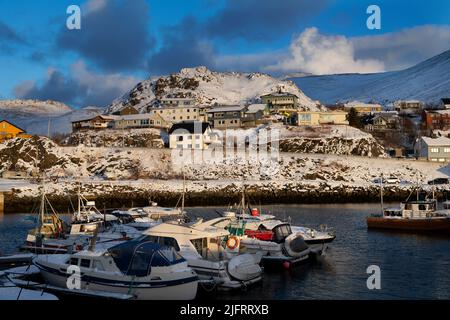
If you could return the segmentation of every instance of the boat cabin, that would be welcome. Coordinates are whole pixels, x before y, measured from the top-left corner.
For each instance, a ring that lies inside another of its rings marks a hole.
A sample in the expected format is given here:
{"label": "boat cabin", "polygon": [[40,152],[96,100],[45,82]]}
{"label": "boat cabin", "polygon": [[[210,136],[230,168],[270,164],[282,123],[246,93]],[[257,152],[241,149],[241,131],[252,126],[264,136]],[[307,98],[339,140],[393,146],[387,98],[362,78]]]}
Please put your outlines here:
{"label": "boat cabin", "polygon": [[428,218],[433,216],[437,208],[437,202],[434,200],[421,200],[417,201],[413,201],[403,202],[400,209],[401,217],[405,219],[424,218]]}
{"label": "boat cabin", "polygon": [[112,262],[126,276],[145,277],[150,275],[153,267],[165,267],[186,261],[170,246],[162,246],[156,243],[147,241],[144,236],[141,238],[125,242],[115,246],[103,253],[99,252],[82,251],[71,256],[67,263],[71,265],[75,265],[84,268],[100,271],[115,271],[111,269]]}
{"label": "boat cabin", "polygon": [[183,252],[183,256],[192,256],[192,258],[201,258],[213,261],[219,261],[223,260],[225,251],[225,237],[228,237],[230,233],[224,229],[219,229],[206,224],[203,227],[201,224],[192,226],[167,223],[162,223],[145,231],[147,241],[152,241],[156,243],[173,246],[177,252]]}

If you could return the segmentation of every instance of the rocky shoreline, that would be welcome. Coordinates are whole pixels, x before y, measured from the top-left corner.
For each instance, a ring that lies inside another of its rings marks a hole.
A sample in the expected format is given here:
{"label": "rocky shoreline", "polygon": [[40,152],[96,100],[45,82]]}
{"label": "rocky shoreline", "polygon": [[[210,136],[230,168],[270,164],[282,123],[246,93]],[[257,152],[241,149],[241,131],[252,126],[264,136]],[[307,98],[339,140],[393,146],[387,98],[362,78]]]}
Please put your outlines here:
{"label": "rocky shoreline", "polygon": [[[380,189],[376,186],[350,186],[338,185],[334,186],[324,183],[317,185],[293,184],[287,184],[280,188],[268,188],[262,184],[244,186],[245,191],[252,204],[256,205],[279,204],[307,204],[358,203],[376,203],[380,201]],[[182,193],[181,188],[171,190],[167,187],[146,188],[124,185],[114,185],[105,189],[105,185],[84,185],[83,194],[90,200],[95,200],[99,209],[116,208],[124,208],[148,205],[150,199],[162,206],[174,206],[178,204]],[[185,206],[228,206],[240,202],[243,185],[231,184],[232,185],[221,186],[200,190],[196,190],[188,187],[185,196]],[[10,193],[5,195],[5,213],[23,213],[32,212],[37,206],[40,200],[39,196],[35,194],[25,194],[20,190],[15,189]],[[72,212],[77,202],[75,190],[62,194],[50,191],[47,195],[52,205],[58,212],[65,213]],[[384,188],[384,201],[389,202],[403,201],[410,195],[414,188],[413,186],[389,186]],[[445,196],[443,190],[438,190],[435,195],[441,199]]]}

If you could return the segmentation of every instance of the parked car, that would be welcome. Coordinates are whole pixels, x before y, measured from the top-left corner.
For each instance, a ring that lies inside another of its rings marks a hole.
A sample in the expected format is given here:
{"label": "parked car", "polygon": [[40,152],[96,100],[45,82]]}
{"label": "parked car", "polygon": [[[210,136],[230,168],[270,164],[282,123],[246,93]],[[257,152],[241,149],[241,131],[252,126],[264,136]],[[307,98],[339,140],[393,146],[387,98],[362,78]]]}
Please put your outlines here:
{"label": "parked car", "polygon": [[389,176],[386,180],[386,183],[389,184],[398,184],[400,183],[400,179],[396,177],[392,176],[390,178]]}
{"label": "parked car", "polygon": [[440,185],[449,184],[449,179],[447,178],[436,178],[436,179],[429,181],[428,182],[429,185]]}
{"label": "parked car", "polygon": [[379,184],[381,183],[386,184],[387,182],[385,178],[377,178],[373,180],[374,185],[375,184]]}

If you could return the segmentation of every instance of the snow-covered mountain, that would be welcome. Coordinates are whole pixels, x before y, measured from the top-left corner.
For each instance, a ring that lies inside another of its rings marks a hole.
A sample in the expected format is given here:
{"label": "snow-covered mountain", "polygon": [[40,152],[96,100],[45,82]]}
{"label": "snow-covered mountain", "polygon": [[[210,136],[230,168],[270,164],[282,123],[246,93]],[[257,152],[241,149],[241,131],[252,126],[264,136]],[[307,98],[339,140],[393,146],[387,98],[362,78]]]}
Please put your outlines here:
{"label": "snow-covered mountain", "polygon": [[35,100],[0,100],[0,120],[4,119],[18,126],[31,134],[47,135],[49,127],[52,134],[59,133],[67,133],[71,132],[71,121],[77,120],[97,114],[101,113],[103,109],[92,107],[88,107],[81,109],[73,109],[62,103],[49,100],[45,101]]}
{"label": "snow-covered mountain", "polygon": [[321,76],[299,77],[289,78],[295,83],[309,96],[322,102],[328,104],[353,100],[357,100],[366,102],[371,101],[375,101],[383,104],[387,104],[397,100],[414,99],[420,100],[432,104],[437,104],[441,98],[450,97],[450,50],[425,61],[405,70],[374,74],[350,74]]}
{"label": "snow-covered mountain", "polygon": [[37,115],[47,116],[51,115],[51,116],[63,114],[71,111],[72,109],[68,106],[62,103],[50,100],[45,101],[37,100],[24,100],[17,99],[13,100],[0,100],[0,112],[14,114],[18,116]]}
{"label": "snow-covered mountain", "polygon": [[221,104],[238,104],[249,103],[258,101],[260,96],[266,94],[276,91],[281,88],[284,91],[295,94],[299,97],[300,104],[310,109],[316,109],[318,102],[312,100],[308,97],[292,82],[278,79],[266,74],[258,73],[224,72],[217,72],[211,71],[205,67],[184,68],[178,73],[167,76],[151,78],[140,83],[128,93],[116,100],[108,107],[107,112],[110,113],[115,112],[127,106],[133,106],[142,112],[150,105],[158,105],[158,99],[165,96],[182,97],[192,97],[200,104],[206,105]]}

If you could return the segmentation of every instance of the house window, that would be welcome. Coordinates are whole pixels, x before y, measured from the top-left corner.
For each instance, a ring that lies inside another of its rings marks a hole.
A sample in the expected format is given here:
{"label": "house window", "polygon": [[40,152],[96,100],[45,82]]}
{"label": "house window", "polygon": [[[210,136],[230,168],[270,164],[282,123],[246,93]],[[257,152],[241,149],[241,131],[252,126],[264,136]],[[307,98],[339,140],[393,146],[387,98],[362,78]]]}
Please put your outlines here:
{"label": "house window", "polygon": [[177,145],[177,149],[183,149],[183,145],[179,144]]}
{"label": "house window", "polygon": [[181,142],[182,140],[183,142],[183,136],[178,136],[177,139],[177,141]]}
{"label": "house window", "polygon": [[447,148],[444,148],[444,153],[450,153],[450,148],[449,147],[445,147]]}
{"label": "house window", "polygon": [[195,148],[199,149],[201,147],[199,146],[201,145],[197,144],[196,143]]}
{"label": "house window", "polygon": [[197,140],[200,139],[200,135],[195,135],[195,139]]}
{"label": "house window", "polygon": [[439,152],[439,148],[431,148],[430,151],[432,153],[438,153]]}
{"label": "house window", "polygon": [[192,135],[189,135],[188,138],[188,140],[192,140]]}
{"label": "house window", "polygon": [[191,149],[192,149],[192,144],[188,144],[188,148]]}

